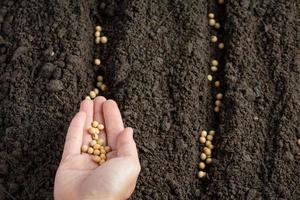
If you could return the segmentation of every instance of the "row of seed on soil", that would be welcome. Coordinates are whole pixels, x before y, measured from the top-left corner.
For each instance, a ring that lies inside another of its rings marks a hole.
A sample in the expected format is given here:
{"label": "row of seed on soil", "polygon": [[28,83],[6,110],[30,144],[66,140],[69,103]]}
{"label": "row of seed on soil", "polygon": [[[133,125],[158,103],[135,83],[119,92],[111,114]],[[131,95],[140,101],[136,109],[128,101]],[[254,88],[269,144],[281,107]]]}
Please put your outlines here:
{"label": "row of seed on soil", "polygon": [[[105,92],[107,89],[107,85],[103,83],[104,78],[102,77],[104,76],[99,75],[96,80],[97,80],[96,86],[93,90],[89,92],[89,95],[84,99],[88,99],[90,100],[96,98],[100,93],[99,89],[103,92]],[[102,35],[102,27],[100,26],[96,26],[94,35],[95,37],[95,41],[96,45],[102,44],[106,44],[108,42],[108,38],[106,36]],[[94,59],[94,63],[96,66],[100,66],[101,65],[101,61],[98,57]]]}
{"label": "row of seed on soil", "polygon": [[[214,148],[213,141],[215,133],[215,130],[211,130],[207,132],[206,130],[201,130],[200,133],[199,141],[201,145],[202,148],[200,154],[200,161],[198,165],[199,169],[198,176],[199,178],[203,178],[207,177],[207,172],[205,171],[208,165],[212,164],[213,161],[212,156],[212,152]],[[217,91],[220,90],[221,83],[218,79],[217,81],[215,74],[217,73],[219,65],[219,61],[216,59],[212,59],[210,63],[210,69],[211,73],[207,75],[207,78],[209,82],[213,82],[214,81],[213,85],[216,89]],[[221,92],[217,92],[214,97],[215,100],[214,105],[214,111],[215,113],[219,113],[221,108],[222,103],[223,95]],[[221,25],[220,23],[216,21],[214,13],[209,13],[208,16],[208,25],[213,28],[217,30],[221,29]],[[217,46],[219,50],[223,50],[225,46],[223,42],[219,42],[219,39],[217,35],[214,35],[210,36],[210,42],[214,44],[218,43],[217,44]],[[220,4],[224,4],[224,0],[218,0],[219,5]]]}
{"label": "row of seed on soil", "polygon": [[105,128],[104,125],[96,121],[93,121],[90,128],[89,127],[88,132],[91,136],[91,140],[89,143],[89,145],[82,145],[81,150],[82,153],[86,153],[90,155],[92,155],[92,160],[100,165],[106,162],[107,156],[107,152],[108,154],[111,150],[111,148],[110,147],[105,145],[105,141],[104,140],[100,138],[100,134],[103,134],[104,128]]}

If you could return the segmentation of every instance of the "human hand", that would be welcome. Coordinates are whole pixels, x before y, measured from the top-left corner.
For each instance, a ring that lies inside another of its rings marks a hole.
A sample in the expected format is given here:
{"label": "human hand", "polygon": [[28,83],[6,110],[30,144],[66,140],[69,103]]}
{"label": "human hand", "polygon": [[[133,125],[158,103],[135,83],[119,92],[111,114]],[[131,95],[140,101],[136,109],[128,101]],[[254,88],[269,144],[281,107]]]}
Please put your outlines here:
{"label": "human hand", "polygon": [[[133,138],[133,129],[124,127],[119,109],[116,103],[111,100],[107,100],[103,97],[98,97],[93,101],[89,100],[85,100],[81,103],[80,112],[76,114],[71,123],[67,134],[62,159],[56,174],[54,188],[54,198],[57,200],[107,200],[121,200],[129,198],[134,190],[140,170],[140,165],[136,145]],[[107,161],[100,166],[92,160],[91,156],[87,154],[81,154],[81,148],[82,144],[88,144],[91,138],[87,130],[90,125],[95,120],[105,125],[105,132],[99,137],[105,140],[108,145],[113,149],[107,155]]]}

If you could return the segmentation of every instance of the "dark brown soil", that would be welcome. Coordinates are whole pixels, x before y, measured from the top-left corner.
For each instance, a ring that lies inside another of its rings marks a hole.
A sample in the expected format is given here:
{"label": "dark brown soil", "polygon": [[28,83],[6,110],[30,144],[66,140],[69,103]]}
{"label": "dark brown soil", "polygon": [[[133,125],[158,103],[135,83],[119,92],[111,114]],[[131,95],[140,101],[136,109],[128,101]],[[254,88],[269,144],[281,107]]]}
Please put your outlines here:
{"label": "dark brown soil", "polygon": [[[295,144],[300,135],[300,86],[299,15],[300,5],[293,0],[243,0],[239,1],[229,0],[222,8],[212,1],[146,0],[121,1],[117,0],[82,1],[60,0],[30,0],[24,1],[0,0],[0,135],[0,199],[52,199],[54,177],[63,146],[64,138],[69,121],[77,110],[81,100],[94,86],[98,67],[92,65],[94,54],[100,52],[104,65],[100,73],[104,74],[110,90],[105,96],[115,99],[120,105],[126,125],[134,127],[142,166],[142,170],[133,199],[300,199],[300,147]],[[214,165],[208,169],[208,180],[199,180],[197,176],[199,157],[198,131],[215,127],[218,131],[215,138]],[[220,56],[222,69],[218,76],[222,83],[225,94],[224,107],[219,117],[213,114],[213,91],[205,78],[209,72],[209,62],[211,58]],[[225,26],[220,32],[226,48],[223,55],[218,55],[209,41],[209,36],[213,33],[207,24],[207,11],[214,11]],[[96,50],[92,39],[95,24],[102,24],[110,43]]]}

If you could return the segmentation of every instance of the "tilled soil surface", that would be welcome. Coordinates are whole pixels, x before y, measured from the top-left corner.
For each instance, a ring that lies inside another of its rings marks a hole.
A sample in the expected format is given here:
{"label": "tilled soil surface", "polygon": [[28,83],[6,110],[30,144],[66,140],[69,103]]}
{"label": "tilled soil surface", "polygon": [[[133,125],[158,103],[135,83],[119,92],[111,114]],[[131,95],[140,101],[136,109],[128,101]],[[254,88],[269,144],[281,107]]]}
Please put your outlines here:
{"label": "tilled soil surface", "polygon": [[[135,127],[135,138],[139,149],[142,170],[133,199],[300,199],[300,147],[295,143],[300,136],[300,86],[299,15],[300,5],[293,0],[240,0],[228,0],[222,7],[213,1],[193,0],[188,1],[170,0],[101,0],[97,1],[87,0],[28,0],[24,1],[0,0],[0,135],[0,199],[52,199],[54,175],[61,155],[66,131],[70,120],[78,108],[80,102],[95,85],[95,77],[99,73],[104,75],[110,89],[104,96],[115,99],[120,105],[126,125]],[[217,129],[215,138],[214,163],[208,170],[208,178],[202,181],[197,178],[200,145],[198,141],[199,129]],[[225,96],[223,108],[219,116],[213,113],[213,96],[216,92],[208,82],[206,77],[209,72],[209,63],[212,58],[220,59],[220,71],[217,77],[221,82]],[[225,43],[224,55],[219,53],[209,41],[210,34],[216,33],[207,24],[207,14],[210,10],[215,12],[222,26],[218,34]],[[94,25],[102,25],[109,40],[108,44],[97,49],[94,44]],[[95,53],[100,54],[104,64],[101,70],[92,64]]]}

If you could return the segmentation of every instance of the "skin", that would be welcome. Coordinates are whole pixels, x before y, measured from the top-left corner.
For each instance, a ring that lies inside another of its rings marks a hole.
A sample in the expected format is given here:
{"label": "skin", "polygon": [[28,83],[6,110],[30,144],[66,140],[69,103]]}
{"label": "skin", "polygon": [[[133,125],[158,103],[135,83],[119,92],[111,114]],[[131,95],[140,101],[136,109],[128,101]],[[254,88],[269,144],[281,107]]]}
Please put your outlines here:
{"label": "skin", "polygon": [[[107,200],[119,200],[128,199],[133,193],[140,170],[141,169],[136,146],[133,137],[133,130],[130,128],[125,128],[121,116],[119,109],[116,103],[111,100],[107,100],[103,97],[97,97],[94,101],[90,100],[85,100],[81,103],[80,110],[72,120],[67,134],[62,158],[56,174],[54,188],[54,198],[57,200]],[[95,120],[105,125],[105,132],[100,137],[105,140],[108,145],[113,149],[107,154],[108,160],[101,166],[94,162],[90,156],[86,154],[82,154],[80,149],[83,144],[87,144],[92,139],[86,130],[92,125],[91,122]]]}

